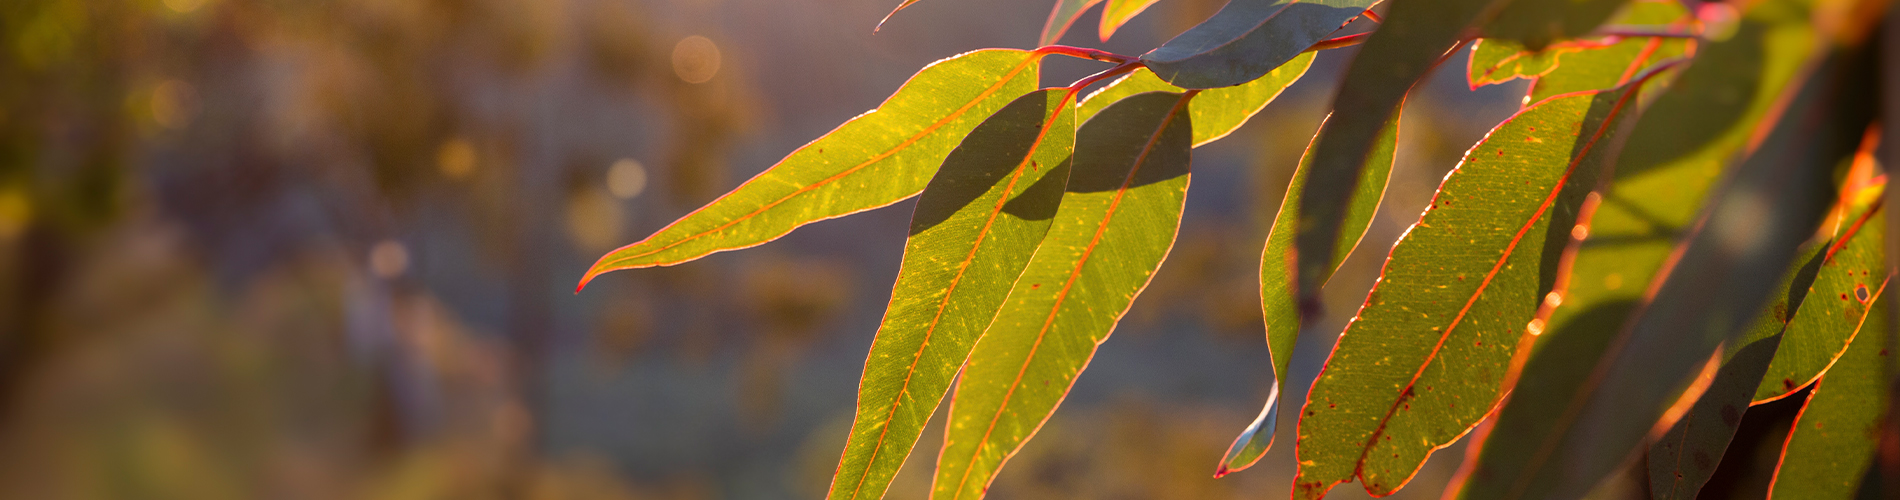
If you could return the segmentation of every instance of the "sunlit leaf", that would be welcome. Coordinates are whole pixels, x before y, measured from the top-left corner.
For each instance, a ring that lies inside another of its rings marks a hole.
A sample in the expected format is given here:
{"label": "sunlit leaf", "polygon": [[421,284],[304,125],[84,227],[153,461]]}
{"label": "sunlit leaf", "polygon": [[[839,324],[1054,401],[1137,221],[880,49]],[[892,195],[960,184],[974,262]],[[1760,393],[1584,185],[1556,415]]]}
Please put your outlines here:
{"label": "sunlit leaf", "polygon": [[1389,495],[1409,480],[1431,453],[1470,431],[1503,394],[1503,381],[1516,345],[1548,290],[1557,264],[1545,252],[1564,246],[1584,200],[1613,151],[1617,126],[1635,111],[1634,92],[1619,90],[1574,94],[1539,103],[1495,127],[1446,178],[1422,217],[1395,246],[1366,302],[1341,337],[1309,393],[1299,426],[1297,454],[1300,465],[1294,498],[1318,498],[1335,484],[1358,477],[1373,496]]}
{"label": "sunlit leaf", "polygon": [[[1815,299],[1796,313],[1780,346],[1753,396],[1756,402],[1778,399],[1794,392],[1820,377],[1848,347],[1849,343],[1863,330],[1870,310],[1868,296],[1885,282],[1885,226],[1884,213],[1877,204],[1864,218],[1849,221],[1836,248],[1830,251],[1825,264],[1812,286],[1811,294]],[[1866,189],[1860,195],[1878,198],[1882,194],[1880,189]]]}
{"label": "sunlit leaf", "polygon": [[[1834,196],[1829,170],[1813,165],[1832,165],[1851,154],[1871,115],[1865,104],[1872,76],[1857,73],[1859,56],[1837,51],[1812,71],[1760,147],[1736,168],[1720,192],[1702,212],[1711,215],[1688,240],[1651,302],[1616,333],[1576,390],[1523,399],[1525,405],[1543,408],[1520,411],[1545,418],[1514,433],[1509,451],[1485,459],[1493,469],[1476,473],[1465,491],[1473,498],[1568,498],[1580,496],[1629,457],[1662,415],[1686,389],[1718,345],[1741,334],[1773,293],[1775,270],[1784,269],[1796,258],[1796,248],[1813,233]],[[1521,402],[1515,399],[1500,413],[1499,430]],[[1526,381],[1537,367],[1526,365]]]}
{"label": "sunlit leaf", "polygon": [[[1262,306],[1275,376],[1275,398],[1283,390],[1295,344],[1302,326],[1292,284],[1291,253],[1295,225],[1299,217],[1300,198],[1311,162],[1311,144],[1307,153],[1297,165],[1263,250],[1260,272]],[[1400,112],[1393,113],[1365,167],[1367,176],[1353,196],[1352,208],[1330,266],[1335,271],[1362,238],[1381,202],[1395,156]],[[1216,474],[1223,474],[1251,466],[1271,445],[1273,437],[1271,418],[1264,418],[1248,428],[1230,449]],[[1262,413],[1270,417],[1275,411],[1275,403],[1271,398]],[[1264,421],[1266,432],[1259,432]]]}
{"label": "sunlit leaf", "polygon": [[1100,39],[1105,42],[1124,24],[1156,2],[1158,0],[1107,0],[1101,19],[1099,34]]}
{"label": "sunlit leaf", "polygon": [[1531,50],[1540,50],[1557,40],[1574,38],[1584,35],[1602,24],[1629,0],[1513,0],[1499,14],[1482,28],[1482,36],[1487,39],[1513,40],[1522,43]]}
{"label": "sunlit leaf", "polygon": [[1502,83],[1521,78],[1535,78],[1556,70],[1563,54],[1605,48],[1606,44],[1589,40],[1559,43],[1540,51],[1530,51],[1517,41],[1484,39],[1474,42],[1471,56],[1467,61],[1467,80],[1471,88],[1475,89],[1481,86]]}
{"label": "sunlit leaf", "polygon": [[939,457],[933,497],[946,500],[981,498],[1003,463],[1049,418],[1080,372],[1167,255],[1177,231],[1188,184],[1191,131],[1186,95],[1156,92],[1124,98],[1085,123],[1078,133],[1074,166],[1055,221],[995,319],[976,346],[964,368],[952,404],[945,444]]}
{"label": "sunlit leaf", "polygon": [[615,270],[679,264],[717,252],[746,248],[773,240],[802,225],[894,204],[919,193],[948,154],[979,122],[1016,97],[1035,89],[1038,82],[1040,53],[1015,50],[981,50],[940,61],[924,68],[877,109],[850,120],[725,195],[640,241],[606,254],[589,269],[581,281],[582,286],[600,274]]}
{"label": "sunlit leaf", "polygon": [[[1890,335],[1881,334],[1857,335],[1837,363],[1817,383],[1792,427],[1770,487],[1770,498],[1787,500],[1855,498],[1864,470],[1872,463],[1879,438],[1879,420],[1887,407],[1889,378]],[[1885,333],[1887,329],[1889,297],[1882,292],[1888,280],[1882,279],[1868,301],[1875,312],[1867,315],[1867,331]]]}
{"label": "sunlit leaf", "polygon": [[[1254,80],[1292,60],[1314,44],[1324,40],[1339,28],[1376,4],[1380,0],[1232,0],[1213,16],[1142,56],[1142,61],[1163,80],[1183,88],[1215,88],[1237,85]],[[1460,0],[1469,3],[1479,0]]]}
{"label": "sunlit leaf", "polygon": [[[1617,38],[1612,37],[1559,41],[1540,51],[1531,51],[1521,42],[1503,38],[1479,40],[1468,65],[1468,79],[1474,87],[1485,84],[1499,83],[1516,78],[1535,78],[1526,105],[1563,93],[1612,88],[1653,65],[1684,55],[1689,43],[1686,39],[1649,37]],[[1687,11],[1677,1],[1637,1],[1630,3],[1611,20],[1619,26],[1666,28],[1687,19]]]}
{"label": "sunlit leaf", "polygon": [[1039,40],[1039,45],[1051,45],[1057,43],[1075,20],[1084,11],[1103,0],[1058,0],[1043,28]]}
{"label": "sunlit leaf", "polygon": [[[1554,310],[1509,401],[1503,406],[1462,491],[1465,498],[1525,498],[1523,491],[1547,491],[1559,472],[1530,466],[1545,446],[1576,422],[1564,413],[1598,358],[1627,321],[1627,312],[1644,297],[1678,243],[1694,223],[1715,181],[1787,88],[1794,70],[1811,57],[1812,37],[1804,9],[1789,7],[1800,0],[1769,0],[1752,9],[1734,37],[1706,45],[1695,60],[1637,122],[1620,157],[1611,183],[1588,222],[1587,237],[1574,255],[1561,305]],[[1562,355],[1541,356],[1546,351]]]}
{"label": "sunlit leaf", "polygon": [[1367,158],[1371,155],[1386,122],[1412,86],[1438,63],[1448,52],[1458,46],[1466,28],[1482,21],[1483,16],[1503,0],[1394,0],[1381,26],[1363,45],[1347,69],[1333,102],[1331,119],[1321,127],[1310,150],[1314,167],[1302,196],[1295,243],[1296,256],[1327,256],[1323,259],[1298,258],[1296,288],[1302,313],[1318,310],[1318,291],[1331,271],[1330,263],[1351,210],[1352,194],[1358,190]]}
{"label": "sunlit leaf", "polygon": [[[1191,100],[1187,110],[1194,123],[1193,145],[1197,147],[1221,139],[1239,128],[1304,74],[1312,63],[1315,54],[1307,53],[1297,57],[1256,80],[1242,85],[1202,91]],[[1078,111],[1078,120],[1085,121],[1112,103],[1132,95],[1150,91],[1183,92],[1181,88],[1163,82],[1150,71],[1141,69],[1115,81],[1083,100]]]}
{"label": "sunlit leaf", "polygon": [[[1715,473],[1749,406],[1753,391],[1785,337],[1789,317],[1802,307],[1829,245],[1823,242],[1803,251],[1802,264],[1786,273],[1777,290],[1782,290],[1775,302],[1761,311],[1748,332],[1727,347],[1720,367],[1700,397],[1668,431],[1650,444],[1646,456],[1650,495],[1655,500],[1693,499]],[[1574,354],[1600,353],[1605,346],[1598,345]],[[1609,339],[1605,336],[1573,336],[1585,339]],[[1560,350],[1554,352],[1566,355],[1574,353]],[[1521,390],[1532,389],[1520,385]]]}
{"label": "sunlit leaf", "polygon": [[832,499],[879,498],[905,460],[974,343],[994,317],[1013,284],[1051,224],[1068,177],[1075,133],[1073,91],[1053,88],[1024,95],[982,122],[946,160],[918,200],[902,268],[861,379],[857,417],[829,494]]}

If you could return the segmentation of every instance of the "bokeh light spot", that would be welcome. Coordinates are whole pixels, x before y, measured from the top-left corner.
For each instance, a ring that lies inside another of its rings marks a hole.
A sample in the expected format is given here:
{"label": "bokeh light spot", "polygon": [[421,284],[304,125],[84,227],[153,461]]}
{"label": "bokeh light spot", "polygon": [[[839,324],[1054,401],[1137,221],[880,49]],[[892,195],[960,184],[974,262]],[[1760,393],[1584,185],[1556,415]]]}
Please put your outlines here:
{"label": "bokeh light spot", "polygon": [[163,4],[174,11],[180,13],[190,13],[202,7],[206,2],[206,0],[162,0]]}
{"label": "bokeh light spot", "polygon": [[636,197],[644,191],[648,181],[647,172],[641,163],[630,158],[623,158],[613,163],[607,174],[607,184],[610,192],[616,197],[622,199],[631,199]]}
{"label": "bokeh light spot", "polygon": [[461,179],[471,173],[477,160],[477,155],[473,146],[465,139],[457,137],[445,141],[439,148],[437,154],[437,161],[440,172],[445,176],[452,179]]}
{"label": "bokeh light spot", "polygon": [[14,189],[0,190],[0,242],[10,241],[15,239],[23,233],[32,215],[32,205],[24,192]]}
{"label": "bokeh light spot", "polygon": [[590,253],[602,251],[613,247],[620,239],[625,215],[618,201],[593,189],[579,191],[570,196],[567,206],[567,229],[572,240],[578,248]]}
{"label": "bokeh light spot", "polygon": [[680,40],[673,50],[671,60],[677,76],[685,82],[697,84],[707,82],[716,76],[721,66],[721,54],[717,45],[709,39],[703,36],[693,35]]}
{"label": "bokeh light spot", "polygon": [[154,122],[167,129],[175,129],[183,127],[195,116],[198,110],[198,99],[195,89],[187,83],[176,80],[168,80],[161,83],[154,88],[150,104],[150,111]]}
{"label": "bokeh light spot", "polygon": [[410,263],[410,257],[405,245],[394,240],[385,240],[373,245],[369,255],[370,266],[373,273],[379,277],[386,278],[391,278],[403,275]]}

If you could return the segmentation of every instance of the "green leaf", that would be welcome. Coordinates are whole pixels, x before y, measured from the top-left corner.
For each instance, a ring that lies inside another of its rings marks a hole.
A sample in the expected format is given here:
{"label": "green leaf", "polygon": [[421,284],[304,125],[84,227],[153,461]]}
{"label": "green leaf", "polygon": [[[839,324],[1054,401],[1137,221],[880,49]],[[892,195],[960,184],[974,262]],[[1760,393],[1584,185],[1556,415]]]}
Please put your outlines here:
{"label": "green leaf", "polygon": [[[1835,247],[1831,249],[1820,274],[1813,284],[1811,294],[1817,299],[1794,315],[1785,338],[1753,395],[1757,403],[1785,397],[1819,378],[1843,353],[1862,330],[1869,312],[1869,295],[1885,282],[1885,214],[1876,204],[1860,218],[1850,220]],[[1877,201],[1882,189],[1866,189],[1861,194]]]}
{"label": "green leaf", "polygon": [[[1351,210],[1351,199],[1363,176],[1363,169],[1386,122],[1413,84],[1433,68],[1451,50],[1457,46],[1467,28],[1483,20],[1484,14],[1505,0],[1394,0],[1381,27],[1369,37],[1348,67],[1333,103],[1333,116],[1321,128],[1310,150],[1314,167],[1303,192],[1295,242],[1296,256],[1333,256]],[[1329,259],[1298,259],[1296,287],[1302,314],[1319,310],[1318,291],[1331,271]]]}
{"label": "green leaf", "polygon": [[953,500],[981,498],[1004,461],[1040,428],[1068,392],[1074,380],[1157,269],[1173,244],[1188,187],[1191,127],[1186,111],[1188,95],[1156,92],[1133,96],[1118,102],[1084,124],[1078,133],[1074,166],[1055,221],[1003,306],[965,364],[952,404],[945,444],[939,456],[933,498]]}
{"label": "green leaf", "polygon": [[860,386],[857,416],[828,497],[834,499],[879,498],[900,468],[970,350],[994,316],[1052,222],[1067,181],[1074,144],[1073,92],[1063,88],[1032,92],[1013,101],[979,125],[945,161],[918,201],[902,266],[884,320],[873,343]]}
{"label": "green leaf", "polygon": [[1716,180],[1789,84],[1794,69],[1810,59],[1813,36],[1804,9],[1788,7],[1799,0],[1768,0],[1749,11],[1735,37],[1705,45],[1692,63],[1638,120],[1620,156],[1612,182],[1589,218],[1586,237],[1575,252],[1561,303],[1551,315],[1509,400],[1503,405],[1462,489],[1463,498],[1502,498],[1513,489],[1547,492],[1559,471],[1530,466],[1535,457],[1555,451],[1555,441],[1576,422],[1564,414],[1599,358],[1627,321],[1627,312],[1645,297],[1651,281],[1664,268],[1678,241],[1687,236]]}
{"label": "green leaf", "polygon": [[[1613,88],[1652,65],[1684,55],[1689,43],[1686,39],[1643,37],[1625,39],[1607,38],[1558,41],[1540,51],[1533,51],[1520,42],[1508,39],[1487,39],[1479,41],[1468,64],[1468,79],[1475,90],[1478,85],[1500,83],[1516,78],[1535,78],[1526,105],[1563,93]],[[1636,1],[1628,4],[1612,21],[1620,26],[1647,26],[1661,29],[1688,19],[1686,10],[1677,1]]]}
{"label": "green leaf", "polygon": [[[1738,428],[1741,419],[1749,407],[1752,394],[1785,337],[1789,317],[1805,305],[1805,299],[1826,254],[1827,243],[1802,252],[1804,264],[1788,271],[1777,289],[1783,291],[1775,303],[1762,310],[1748,333],[1726,348],[1723,362],[1706,389],[1687,412],[1662,436],[1649,445],[1646,461],[1651,497],[1658,500],[1679,499],[1693,500],[1715,472]],[[1595,359],[1584,352],[1554,351],[1572,357]],[[1586,353],[1599,354],[1605,346],[1599,345]]]}
{"label": "green leaf", "polygon": [[1571,94],[1536,104],[1494,128],[1446,178],[1420,220],[1396,243],[1368,300],[1340,338],[1309,394],[1298,432],[1295,498],[1319,498],[1335,484],[1358,477],[1371,495],[1384,496],[1404,486],[1433,451],[1449,444],[1476,425],[1503,395],[1503,384],[1515,347],[1549,289],[1558,264],[1545,253],[1563,247],[1583,201],[1613,151],[1615,129],[1636,108],[1629,90]]}
{"label": "green leaf", "polygon": [[1232,86],[1255,80],[1296,57],[1378,2],[1380,0],[1232,0],[1211,18],[1193,27],[1142,56],[1142,61],[1164,81],[1183,88],[1214,88]]}
{"label": "green leaf", "polygon": [[1057,43],[1079,15],[1084,11],[1103,0],[1058,0],[1043,28],[1039,40],[1039,45],[1047,46]]}
{"label": "green leaf", "polygon": [[[1523,419],[1510,434],[1494,433],[1490,440],[1506,439],[1505,451],[1493,456],[1488,445],[1484,456],[1491,469],[1475,471],[1466,491],[1469,498],[1574,498],[1582,495],[1629,457],[1666,409],[1680,396],[1718,345],[1742,333],[1774,292],[1775,280],[1766,279],[1795,260],[1798,246],[1811,235],[1834,196],[1828,169],[1813,166],[1832,165],[1851,154],[1870,117],[1865,105],[1870,77],[1851,70],[1860,67],[1838,52],[1812,72],[1760,148],[1734,170],[1721,192],[1701,213],[1712,214],[1690,237],[1648,306],[1603,343],[1609,347],[1579,374],[1544,374],[1539,377],[1573,380],[1574,391],[1557,387],[1534,398],[1513,399],[1499,416],[1499,431],[1508,419]],[[1531,379],[1540,355],[1525,370],[1524,381]],[[1568,351],[1563,357],[1577,357],[1586,353]],[[1564,371],[1576,367],[1547,363]],[[1515,394],[1529,394],[1523,386]]]}
{"label": "green leaf", "polygon": [[[1222,138],[1236,130],[1305,74],[1314,59],[1314,54],[1308,53],[1299,56],[1254,81],[1238,86],[1202,91],[1190,101],[1188,112],[1194,124],[1193,146],[1198,147]],[[1078,120],[1085,121],[1111,104],[1132,95],[1151,91],[1180,92],[1186,91],[1162,81],[1149,70],[1140,69],[1113,82],[1084,99],[1078,112]]]}
{"label": "green leaf", "polygon": [[1101,19],[1099,34],[1100,40],[1106,42],[1124,24],[1156,2],[1158,0],[1107,0]]}
{"label": "green leaf", "polygon": [[721,197],[642,240],[610,252],[592,266],[581,280],[582,287],[600,274],[616,270],[680,264],[717,252],[752,247],[775,239],[802,225],[890,205],[919,193],[948,154],[977,124],[1016,97],[1036,89],[1041,53],[994,49],[970,52],[926,66],[877,109],[852,119]]}
{"label": "green leaf", "polygon": [[1540,50],[1557,40],[1575,38],[1586,34],[1608,19],[1628,0],[1513,0],[1492,20],[1482,27],[1482,37],[1489,39],[1513,40],[1522,43],[1531,50]]}
{"label": "green leaf", "polygon": [[[1311,144],[1293,175],[1263,250],[1260,271],[1262,306],[1276,385],[1262,414],[1234,443],[1217,471],[1217,476],[1249,467],[1271,447],[1273,418],[1277,412],[1275,402],[1284,385],[1295,344],[1302,326],[1292,285],[1291,253],[1293,245],[1293,230],[1299,218],[1300,197],[1311,165]],[[1342,263],[1360,241],[1376,213],[1388,181],[1396,150],[1400,110],[1390,118],[1365,167],[1367,177],[1354,194],[1350,212],[1327,277]]]}
{"label": "green leaf", "polygon": [[[1792,427],[1770,487],[1770,498],[1786,500],[1854,498],[1863,473],[1873,461],[1876,447],[1880,440],[1880,421],[1889,397],[1887,368],[1891,338],[1883,333],[1856,336],[1837,363],[1817,383]],[[1888,298],[1883,293],[1887,280],[1883,279],[1869,300],[1876,312],[1867,315],[1870,332],[1886,333]]]}
{"label": "green leaf", "polygon": [[1467,61],[1467,80],[1472,89],[1487,85],[1497,84],[1520,78],[1533,79],[1555,70],[1560,63],[1561,56],[1565,54],[1601,48],[1608,45],[1593,41],[1580,41],[1555,44],[1541,51],[1530,51],[1518,42],[1500,39],[1482,39],[1474,42],[1471,56]]}

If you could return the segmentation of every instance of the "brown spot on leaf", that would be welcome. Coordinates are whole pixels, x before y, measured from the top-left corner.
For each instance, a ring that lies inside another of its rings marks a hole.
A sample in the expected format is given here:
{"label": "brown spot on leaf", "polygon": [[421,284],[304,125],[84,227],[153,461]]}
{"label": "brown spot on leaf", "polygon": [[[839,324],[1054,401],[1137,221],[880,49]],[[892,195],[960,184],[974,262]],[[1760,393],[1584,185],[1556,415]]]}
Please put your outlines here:
{"label": "brown spot on leaf", "polygon": [[1720,415],[1725,425],[1732,428],[1737,426],[1741,417],[1740,411],[1732,404],[1724,404],[1720,410]]}
{"label": "brown spot on leaf", "polygon": [[1858,301],[1864,304],[1870,300],[1870,292],[1865,284],[1857,284],[1854,292]]}
{"label": "brown spot on leaf", "polygon": [[1784,378],[1783,382],[1784,390],[1792,390],[1797,387],[1794,381],[1790,378]]}

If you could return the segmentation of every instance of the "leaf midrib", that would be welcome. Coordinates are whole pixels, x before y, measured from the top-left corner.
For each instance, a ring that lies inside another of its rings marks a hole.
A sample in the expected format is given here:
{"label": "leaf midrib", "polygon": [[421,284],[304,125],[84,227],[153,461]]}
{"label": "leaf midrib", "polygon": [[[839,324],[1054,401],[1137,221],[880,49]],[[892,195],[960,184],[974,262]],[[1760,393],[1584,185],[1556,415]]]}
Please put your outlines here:
{"label": "leaf midrib", "polygon": [[[1194,96],[1190,93],[1180,98],[1157,127],[1143,147],[1123,183],[1117,191],[1089,243],[1083,250],[1063,287],[1057,294],[1050,312],[1025,358],[1022,367],[1007,390],[996,412],[987,426],[983,437],[979,439],[953,494],[952,500],[959,500],[969,477],[976,467],[975,460],[989,444],[989,438],[1013,396],[1015,389],[1019,387],[1027,370],[1032,363],[1047,332],[1053,325],[1068,294],[1117,211],[1134,178],[1146,162],[1147,158],[1184,105]],[[1006,461],[1010,457],[1006,455],[1001,460]]]}
{"label": "leaf midrib", "polygon": [[[1018,74],[1044,55],[1039,53],[1031,53],[1026,59],[1015,66],[994,84],[956,110],[890,149],[844,171],[808,185],[717,227],[688,236],[665,246],[642,253],[609,260],[605,258],[585,275],[580,285],[581,288],[598,275],[617,270],[671,265],[693,260],[688,259],[640,264],[622,265],[629,261],[657,254],[748,220],[776,206],[849,175],[892,156],[914,144],[967,112],[1006,85]],[[660,230],[648,238],[615,251],[636,247],[645,244],[674,226],[714,206],[736,193],[736,189]],[[819,141],[815,140],[791,154],[797,154]],[[855,213],[885,206],[881,205],[851,212]],[[851,215],[847,213],[820,219],[821,220]],[[769,167],[761,176],[772,171]],[[750,184],[750,180],[741,186]]]}
{"label": "leaf midrib", "polygon": [[[958,286],[986,239],[996,219],[1002,212],[1016,184],[1026,172],[1025,166],[1029,165],[1054,124],[1065,113],[1073,113],[1068,108],[1078,89],[1068,92],[1055,113],[1043,123],[1041,129],[1012,176],[980,229],[975,242],[951,279],[919,346],[894,398],[889,412],[883,421],[883,426],[878,439],[873,445],[872,452],[849,498],[857,499],[875,461],[882,450],[893,418],[915,372],[924,350],[928,348],[930,340]],[[848,442],[846,449],[850,449]]]}

